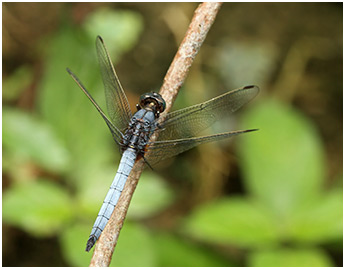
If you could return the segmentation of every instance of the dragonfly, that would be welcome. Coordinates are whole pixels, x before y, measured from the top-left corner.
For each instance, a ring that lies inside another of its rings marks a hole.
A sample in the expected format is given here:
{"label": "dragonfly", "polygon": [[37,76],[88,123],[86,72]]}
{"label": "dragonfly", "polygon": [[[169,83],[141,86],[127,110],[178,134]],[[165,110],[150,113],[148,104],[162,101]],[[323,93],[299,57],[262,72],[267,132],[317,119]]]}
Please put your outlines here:
{"label": "dragonfly", "polygon": [[[165,159],[176,155],[203,143],[217,141],[245,133],[256,131],[257,129],[240,130],[203,136],[196,135],[210,126],[216,121],[228,116],[258,95],[259,90],[257,86],[252,85],[233,90],[211,99],[205,102],[165,114],[163,123],[159,121],[161,113],[166,109],[166,102],[159,93],[151,92],[141,95],[138,103],[136,106],[137,110],[133,115],[126,96],[118,78],[103,39],[97,35],[96,42],[96,49],[105,91],[106,102],[109,118],[102,110],[75,74],[67,67],[67,71],[92,103],[104,120],[111,132],[113,139],[119,148],[122,155],[117,172],[106,196],[92,228],[86,247],[88,253],[96,242],[104,229],[117,203],[124,188],[127,179],[136,161],[142,157],[149,167]],[[149,140],[155,131],[159,131],[158,138],[154,141]]]}

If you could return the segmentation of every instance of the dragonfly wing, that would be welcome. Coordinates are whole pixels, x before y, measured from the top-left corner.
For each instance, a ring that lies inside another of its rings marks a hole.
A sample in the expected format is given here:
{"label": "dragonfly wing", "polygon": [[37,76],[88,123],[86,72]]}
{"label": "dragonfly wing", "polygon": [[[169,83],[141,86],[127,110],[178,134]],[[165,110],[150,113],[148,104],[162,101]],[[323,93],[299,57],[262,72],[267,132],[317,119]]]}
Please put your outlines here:
{"label": "dragonfly wing", "polygon": [[154,165],[162,160],[172,157],[190,149],[196,146],[204,143],[222,140],[233,136],[238,135],[249,132],[255,131],[258,129],[251,129],[247,130],[242,130],[229,132],[206,136],[181,139],[165,141],[158,141],[147,144],[147,152],[144,156],[150,165]]}
{"label": "dragonfly wing", "polygon": [[96,40],[96,48],[102,76],[102,78],[105,90],[105,95],[109,116],[112,122],[119,130],[123,131],[127,128],[130,121],[132,115],[127,98],[124,92],[119,80],[117,76],[110,57],[103,40],[99,35]]}
{"label": "dragonfly wing", "polygon": [[122,139],[123,135],[119,129],[115,126],[113,124],[108,118],[96,102],[86,89],[84,86],[74,73],[68,68],[67,67],[67,71],[78,85],[85,94],[93,104],[98,111],[101,115],[105,121],[109,128],[116,143],[120,146]]}
{"label": "dragonfly wing", "polygon": [[258,86],[247,86],[226,93],[203,103],[195,105],[169,113],[167,115],[164,122],[161,125],[161,130],[158,139],[159,141],[172,140],[194,137],[200,132],[210,126],[216,121],[222,118],[225,118],[251,100],[258,94],[259,90]]}

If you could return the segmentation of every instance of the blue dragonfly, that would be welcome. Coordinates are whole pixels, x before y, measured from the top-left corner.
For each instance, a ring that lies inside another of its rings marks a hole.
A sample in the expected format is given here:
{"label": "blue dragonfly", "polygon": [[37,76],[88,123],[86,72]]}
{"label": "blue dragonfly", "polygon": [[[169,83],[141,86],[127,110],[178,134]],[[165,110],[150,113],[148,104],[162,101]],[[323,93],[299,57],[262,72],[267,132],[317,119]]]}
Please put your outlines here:
{"label": "blue dragonfly", "polygon": [[[118,170],[101,207],[87,242],[86,251],[90,251],[105,227],[119,199],[127,179],[135,163],[139,158],[143,158],[148,166],[154,165],[162,160],[176,155],[203,143],[221,140],[237,135],[257,130],[257,129],[242,130],[216,134],[207,136],[197,136],[197,134],[211,125],[216,121],[228,116],[255,97],[259,91],[259,87],[252,85],[236,89],[202,103],[172,112],[166,114],[162,123],[158,123],[159,116],[165,109],[166,105],[164,100],[159,93],[152,92],[144,94],[140,97],[136,112],[132,115],[127,98],[117,76],[110,57],[102,38],[99,35],[96,39],[96,46],[105,92],[106,101],[109,119],[74,73],[67,67],[67,71],[93,104],[103,118],[110,130],[114,140],[122,153],[122,156]],[[156,130],[160,131],[158,138],[153,142],[149,139]]]}

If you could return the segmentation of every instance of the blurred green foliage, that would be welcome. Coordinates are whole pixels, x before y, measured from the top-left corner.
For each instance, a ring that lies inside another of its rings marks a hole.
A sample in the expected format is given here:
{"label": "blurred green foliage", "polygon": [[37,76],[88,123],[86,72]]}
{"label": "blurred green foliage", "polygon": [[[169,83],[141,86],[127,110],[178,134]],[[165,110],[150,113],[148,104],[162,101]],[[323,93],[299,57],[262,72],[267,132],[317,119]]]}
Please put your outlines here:
{"label": "blurred green foliage", "polygon": [[[257,134],[243,138],[238,149],[245,176],[245,181],[248,192],[248,197],[232,197],[203,206],[194,212],[186,221],[184,232],[206,241],[232,244],[253,250],[250,266],[333,266],[327,255],[314,245],[330,242],[342,238],[342,192],[339,188],[325,192],[322,189],[325,175],[324,154],[317,132],[310,122],[301,114],[294,109],[274,100],[267,99],[247,112],[242,120],[242,126],[261,126]],[[283,244],[287,242],[293,245],[289,250]]]}
{"label": "blurred green foliage", "polygon": [[18,226],[30,233],[37,236],[48,236],[56,233],[57,232],[72,219],[73,208],[73,204],[71,199],[64,189],[44,179],[38,179],[35,183],[31,182],[15,185],[4,194],[3,199],[3,216],[4,220],[13,225]]}
{"label": "blurred green foliage", "polygon": [[[160,175],[154,171],[144,171],[132,202],[112,260],[111,266],[333,266],[334,262],[323,246],[334,243],[337,249],[341,248],[342,230],[342,189],[335,187],[325,188],[327,173],[326,155],[319,131],[311,120],[295,107],[264,95],[259,101],[255,99],[250,109],[244,109],[240,124],[243,129],[260,128],[258,132],[236,138],[236,150],[244,184],[245,194],[229,196],[225,194],[187,209],[180,205],[182,213],[174,215],[182,194],[181,185],[193,183],[167,182],[175,173]],[[86,241],[102,201],[115,174],[120,157],[105,124],[92,105],[65,71],[67,66],[74,71],[101,107],[105,107],[103,88],[99,73],[94,44],[96,36],[100,34],[106,42],[115,66],[125,54],[139,43],[145,22],[139,12],[101,7],[92,11],[78,27],[68,21],[61,25],[57,32],[44,41],[45,58],[43,72],[38,84],[35,105],[30,113],[11,104],[14,100],[18,99],[35,76],[29,66],[19,68],[3,81],[3,154],[3,174],[8,182],[3,192],[3,221],[6,226],[13,226],[25,231],[34,238],[58,238],[63,259],[68,266],[88,266],[92,254],[84,251]],[[266,83],[273,71],[276,52],[267,42],[244,46],[232,40],[229,45],[224,45],[218,57],[227,85],[233,83]],[[197,173],[186,170],[189,165],[183,164],[178,172],[197,177]],[[213,87],[214,81],[209,79],[205,88]],[[237,78],[236,82],[226,75],[230,73]],[[187,191],[187,198],[196,198]],[[183,103],[188,95],[182,93]]]}
{"label": "blurred green foliage", "polygon": [[49,125],[45,122],[32,115],[27,114],[22,111],[9,108],[5,108],[3,111],[3,125],[6,127],[3,131],[3,144],[6,149],[8,149],[8,153],[14,157],[12,158],[20,158],[26,161],[33,161],[47,170],[56,171],[62,171],[68,167],[69,161],[69,153]]}

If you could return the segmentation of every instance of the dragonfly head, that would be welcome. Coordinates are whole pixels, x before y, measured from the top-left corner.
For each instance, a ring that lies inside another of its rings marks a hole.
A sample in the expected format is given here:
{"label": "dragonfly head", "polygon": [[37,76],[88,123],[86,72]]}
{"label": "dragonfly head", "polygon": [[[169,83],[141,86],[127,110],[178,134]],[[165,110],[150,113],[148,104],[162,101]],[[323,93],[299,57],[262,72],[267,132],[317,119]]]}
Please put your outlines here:
{"label": "dragonfly head", "polygon": [[151,92],[152,93],[148,93],[141,95],[139,102],[139,104],[140,108],[149,109],[155,112],[157,118],[159,115],[159,114],[165,110],[166,104],[164,100],[160,94],[159,93]]}

